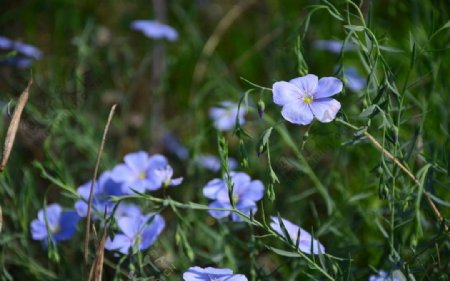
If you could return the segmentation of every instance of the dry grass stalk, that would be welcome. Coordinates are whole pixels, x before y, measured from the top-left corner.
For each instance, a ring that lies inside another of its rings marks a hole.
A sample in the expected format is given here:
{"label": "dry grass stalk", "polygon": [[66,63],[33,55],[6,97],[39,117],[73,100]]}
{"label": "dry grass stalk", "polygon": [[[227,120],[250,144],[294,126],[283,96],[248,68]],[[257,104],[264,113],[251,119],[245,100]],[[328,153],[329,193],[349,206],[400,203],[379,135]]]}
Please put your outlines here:
{"label": "dry grass stalk", "polygon": [[17,131],[19,127],[21,116],[24,108],[28,100],[29,96],[29,90],[33,81],[31,77],[28,84],[28,85],[25,89],[20,96],[15,110],[14,111],[6,136],[5,140],[3,153],[2,158],[0,165],[0,172],[2,172],[6,166],[8,162],[14,143]]}
{"label": "dry grass stalk", "polygon": [[[111,108],[106,125],[105,126],[101,143],[98,152],[94,172],[90,189],[88,204],[88,208],[86,220],[86,226],[84,246],[84,264],[87,271],[88,269],[89,244],[90,235],[91,215],[92,209],[93,195],[93,191],[96,181],[101,156],[103,151],[106,138],[113,116],[117,105],[115,103]],[[89,275],[86,276],[89,277]]]}

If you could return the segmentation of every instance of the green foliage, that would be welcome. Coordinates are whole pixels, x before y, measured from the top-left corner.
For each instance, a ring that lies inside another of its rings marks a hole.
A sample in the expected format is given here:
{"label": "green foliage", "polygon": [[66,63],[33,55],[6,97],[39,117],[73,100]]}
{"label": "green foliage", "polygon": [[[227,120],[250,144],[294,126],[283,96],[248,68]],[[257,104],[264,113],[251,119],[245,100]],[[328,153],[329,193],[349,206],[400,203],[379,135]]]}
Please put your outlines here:
{"label": "green foliage", "polygon": [[[29,225],[46,202],[57,202],[70,209],[79,197],[75,188],[91,179],[105,122],[112,103],[118,105],[101,161],[100,171],[108,170],[121,161],[124,154],[139,150],[167,154],[177,173],[185,178],[182,186],[148,194],[138,194],[116,200],[138,202],[146,210],[160,212],[167,221],[166,228],[156,244],[138,255],[117,257],[112,252],[105,252],[104,280],[125,280],[131,276],[176,281],[189,266],[229,267],[253,280],[366,280],[379,270],[394,272],[405,280],[448,280],[450,257],[450,175],[450,93],[450,27],[448,1],[274,1],[255,1],[247,7],[240,1],[167,1],[167,22],[179,31],[178,42],[154,41],[129,28],[131,20],[157,17],[151,1],[120,2],[58,1],[4,2],[0,18],[2,35],[36,45],[44,51],[44,59],[33,63],[32,72],[0,65],[0,140],[4,140],[9,121],[8,112],[32,75],[35,80],[8,166],[0,176],[0,203],[3,213],[3,227],[0,236],[0,280],[82,280],[84,219],[75,237],[44,249],[40,243],[31,239]],[[349,85],[344,69],[354,66],[367,81],[366,86],[357,92],[347,88],[336,97],[342,105],[338,118],[330,124],[315,122],[307,126],[292,125],[282,119],[279,107],[272,103],[271,84],[311,73],[338,77]],[[248,216],[232,208],[245,222],[241,223],[213,219],[208,213],[208,201],[202,194],[202,188],[210,179],[223,177],[227,180],[230,199],[233,191],[228,164],[229,158],[238,158],[238,169],[265,183],[265,195],[256,213]],[[275,233],[268,223],[269,217],[280,215],[309,231],[325,245],[326,253],[315,256],[298,251],[296,243]],[[237,123],[234,132],[216,132],[209,118],[208,108],[225,100],[236,102],[246,113],[246,124]],[[355,51],[332,53],[318,49],[315,41],[333,38],[355,47]],[[204,152],[220,156],[221,171],[215,174],[198,167],[195,160]],[[189,150],[189,159],[180,159],[168,149],[163,137],[168,132],[176,136]],[[240,15],[228,22],[230,12],[238,7]],[[17,55],[9,52],[1,55],[0,59]],[[96,224],[98,234],[104,225]],[[437,217],[433,205],[444,220]]]}

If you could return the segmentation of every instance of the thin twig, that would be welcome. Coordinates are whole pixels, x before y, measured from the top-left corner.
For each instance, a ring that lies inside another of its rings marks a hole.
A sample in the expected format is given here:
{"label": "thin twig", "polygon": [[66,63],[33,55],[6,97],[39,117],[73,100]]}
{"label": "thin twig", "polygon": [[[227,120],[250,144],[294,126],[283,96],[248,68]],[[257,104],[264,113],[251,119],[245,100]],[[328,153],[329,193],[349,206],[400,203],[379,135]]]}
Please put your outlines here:
{"label": "thin twig", "polygon": [[22,93],[19,98],[16,108],[13,113],[11,121],[6,135],[2,159],[0,166],[0,172],[2,172],[6,166],[11,152],[14,144],[16,134],[19,126],[21,115],[29,97],[29,90],[33,81],[31,77],[28,84],[28,85]]}
{"label": "thin twig", "polygon": [[93,196],[93,191],[98,172],[100,161],[101,155],[103,151],[104,145],[106,140],[106,136],[110,126],[116,107],[115,103],[111,108],[106,125],[105,126],[101,143],[98,152],[93,177],[91,184],[88,205],[85,236],[84,247],[84,264],[86,269],[87,275],[85,276],[89,277],[88,261],[89,249],[89,244],[90,226]]}

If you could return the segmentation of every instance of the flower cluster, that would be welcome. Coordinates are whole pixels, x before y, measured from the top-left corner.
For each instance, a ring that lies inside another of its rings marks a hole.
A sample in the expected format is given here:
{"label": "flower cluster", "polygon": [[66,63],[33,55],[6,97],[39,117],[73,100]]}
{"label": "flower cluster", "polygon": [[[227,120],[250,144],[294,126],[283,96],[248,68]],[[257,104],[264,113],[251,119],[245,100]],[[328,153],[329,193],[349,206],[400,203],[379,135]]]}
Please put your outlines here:
{"label": "flower cluster", "polygon": [[[230,172],[232,191],[232,199],[236,209],[247,215],[251,213],[255,214],[257,210],[256,202],[262,199],[264,192],[264,187],[261,181],[257,180],[253,180],[246,174],[242,172]],[[232,209],[232,204],[230,200],[229,191],[226,180],[217,178],[208,182],[206,186],[203,189],[204,196],[215,201],[209,204],[209,207],[214,208]],[[226,217],[230,215],[230,211],[224,210],[209,210],[209,213],[214,217],[218,219]],[[233,221],[243,221],[235,212],[231,212],[231,217]]]}
{"label": "flower cluster", "polygon": [[141,151],[128,154],[124,157],[124,163],[118,165],[112,170],[111,175],[112,180],[121,184],[121,189],[124,194],[132,194],[134,190],[141,193],[145,192],[146,190],[153,191],[162,187],[175,186],[181,184],[183,178],[172,179],[173,173],[173,169],[168,163],[167,159],[162,155],[156,154],[158,155],[149,156],[147,152]]}

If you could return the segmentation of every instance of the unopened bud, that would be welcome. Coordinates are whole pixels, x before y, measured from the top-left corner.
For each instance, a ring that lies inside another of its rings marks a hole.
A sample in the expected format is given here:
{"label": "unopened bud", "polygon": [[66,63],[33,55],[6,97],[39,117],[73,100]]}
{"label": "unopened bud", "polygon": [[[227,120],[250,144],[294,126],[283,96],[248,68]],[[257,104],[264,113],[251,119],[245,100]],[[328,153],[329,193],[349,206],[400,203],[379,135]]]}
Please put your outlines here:
{"label": "unopened bud", "polygon": [[262,118],[265,110],[265,105],[264,101],[260,99],[257,104],[258,113],[260,118]]}

